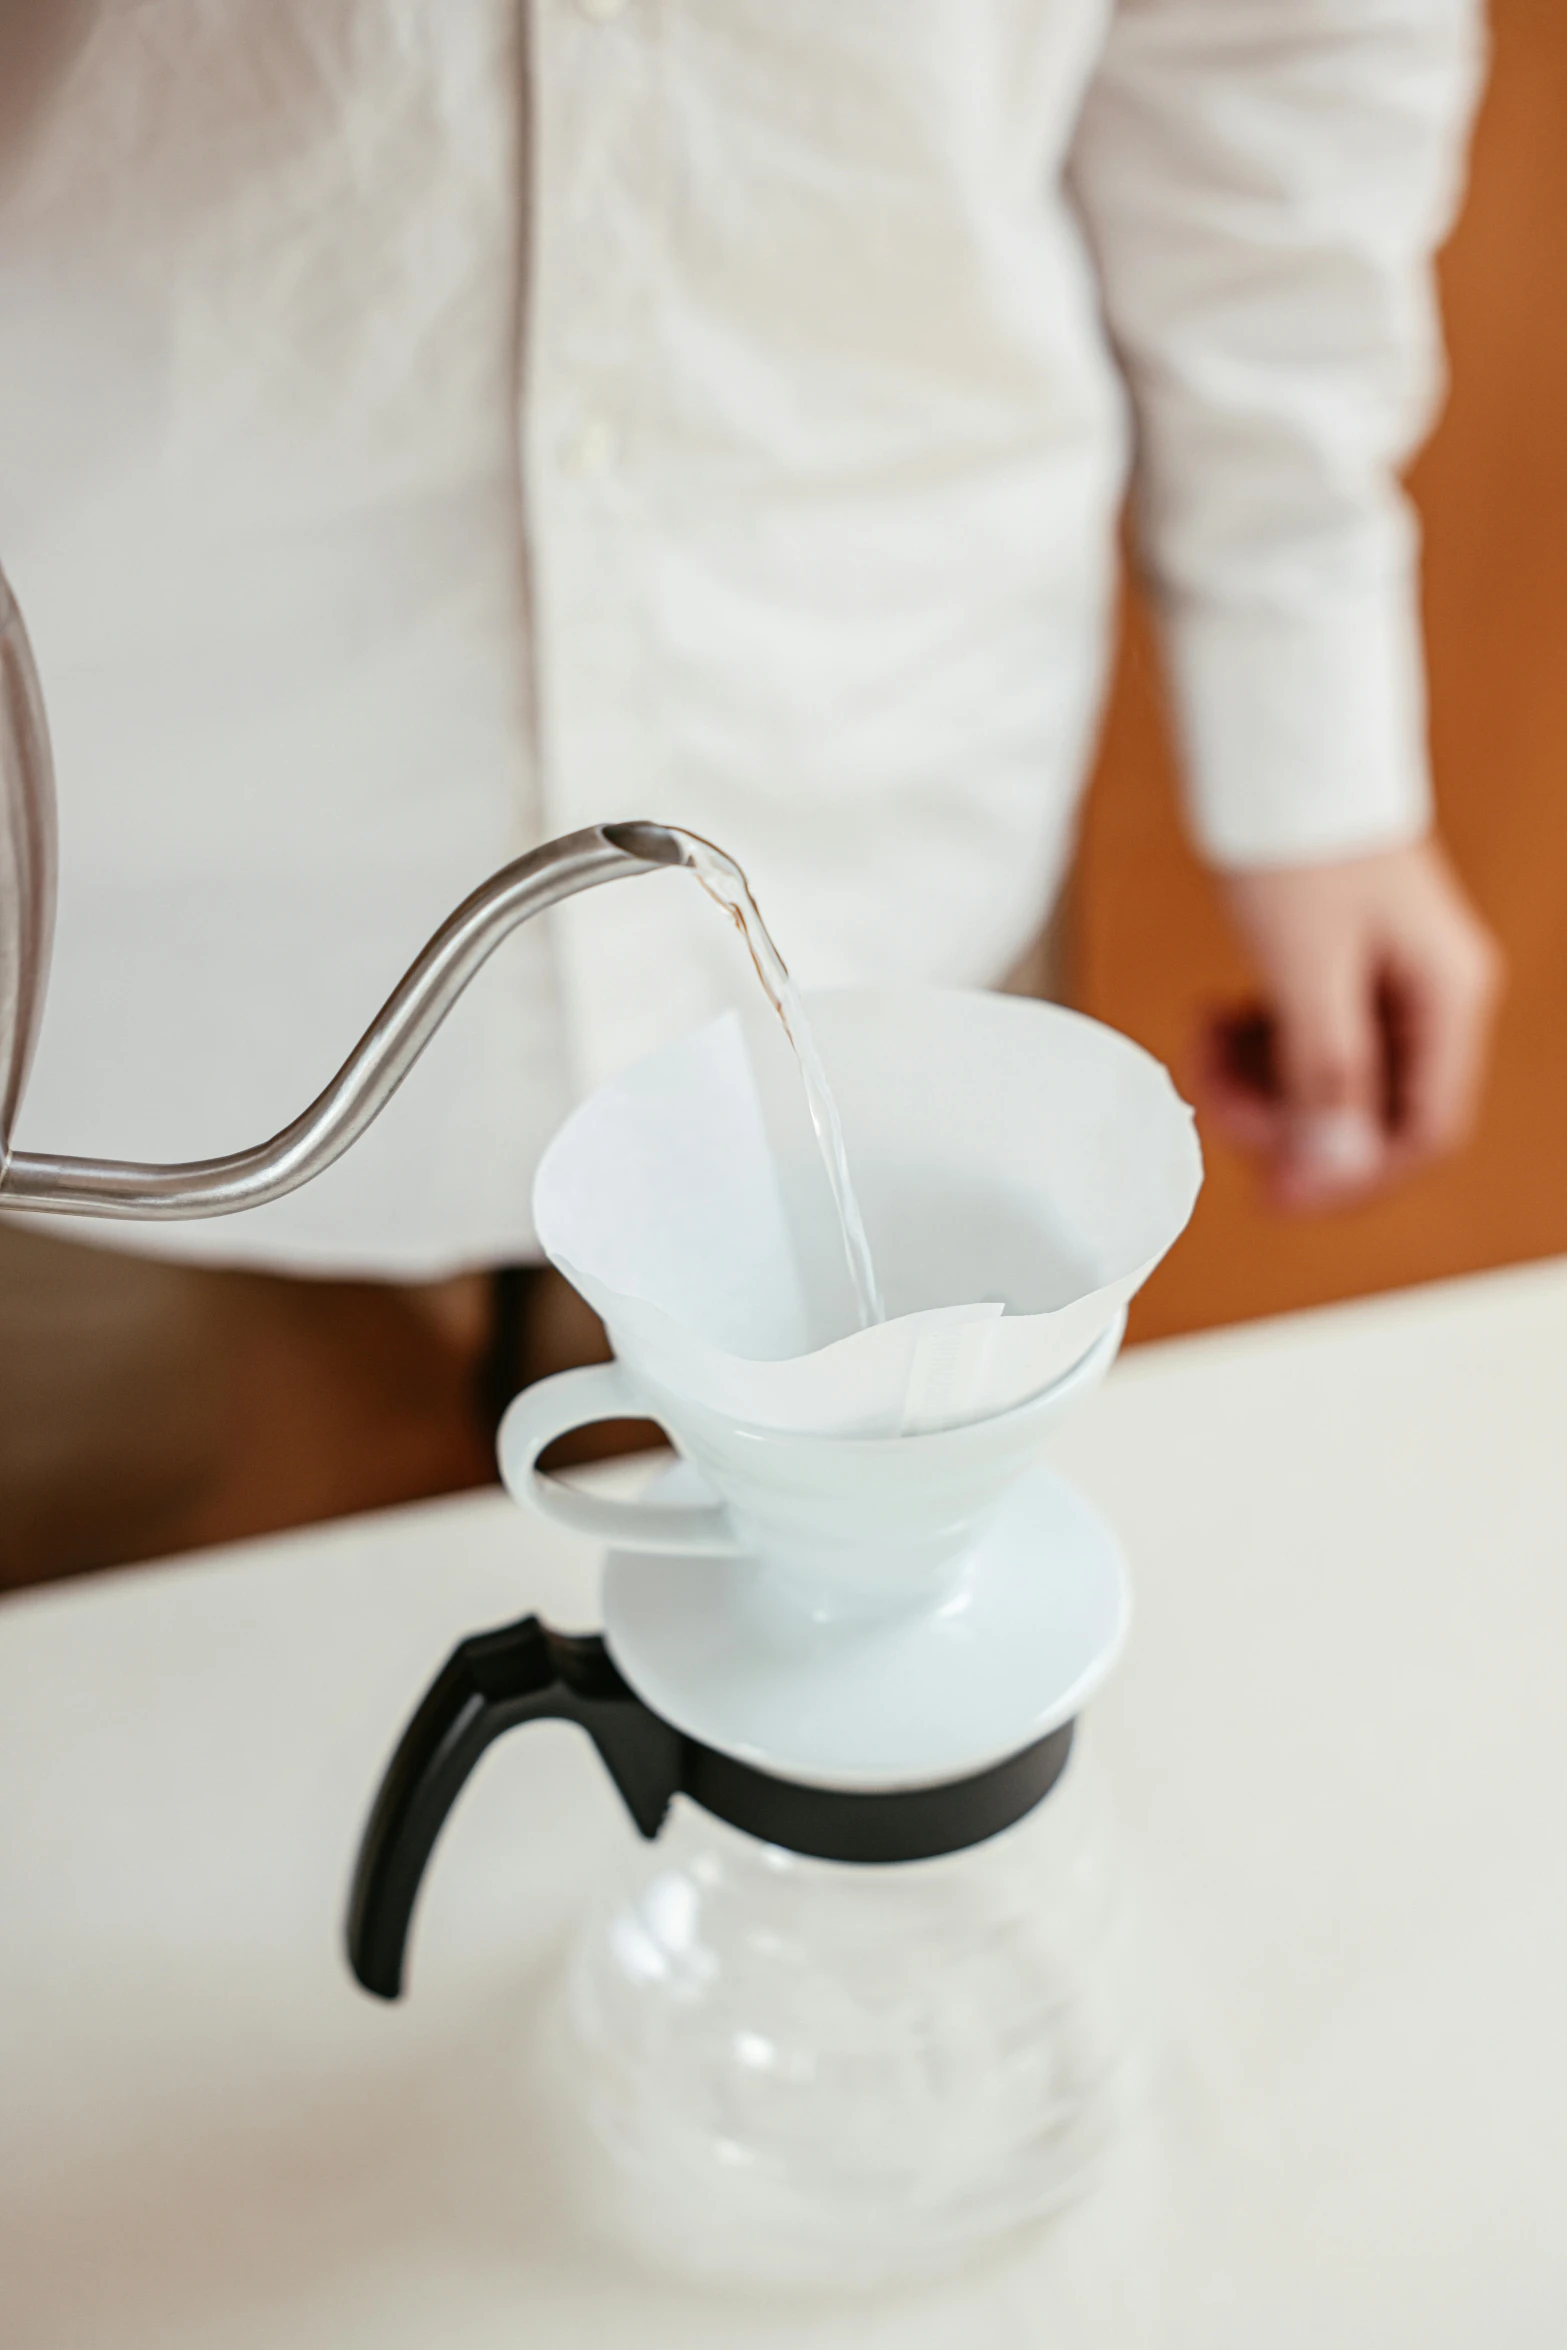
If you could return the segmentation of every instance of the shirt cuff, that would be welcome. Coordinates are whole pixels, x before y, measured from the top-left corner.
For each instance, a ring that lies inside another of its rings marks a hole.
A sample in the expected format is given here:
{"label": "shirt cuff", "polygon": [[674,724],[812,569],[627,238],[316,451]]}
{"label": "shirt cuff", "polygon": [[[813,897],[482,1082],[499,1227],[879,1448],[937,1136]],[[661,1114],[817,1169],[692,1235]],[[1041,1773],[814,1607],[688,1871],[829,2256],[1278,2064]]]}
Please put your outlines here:
{"label": "shirt cuff", "polygon": [[1199,848],[1211,864],[1239,868],[1325,862],[1407,844],[1427,832],[1432,818],[1420,628],[1413,597],[1404,586],[1374,596],[1337,599],[1329,610],[1298,614],[1177,604],[1164,610],[1161,627],[1184,757],[1188,814]]}

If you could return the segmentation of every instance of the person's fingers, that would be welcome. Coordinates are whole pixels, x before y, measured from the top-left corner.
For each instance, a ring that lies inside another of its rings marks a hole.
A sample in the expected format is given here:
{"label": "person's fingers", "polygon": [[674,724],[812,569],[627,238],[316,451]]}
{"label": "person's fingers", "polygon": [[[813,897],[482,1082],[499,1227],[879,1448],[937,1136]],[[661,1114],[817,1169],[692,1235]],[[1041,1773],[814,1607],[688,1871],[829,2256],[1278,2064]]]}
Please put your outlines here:
{"label": "person's fingers", "polygon": [[1192,1085],[1199,1110],[1217,1131],[1248,1156],[1272,1159],[1283,1139],[1283,1114],[1275,1060],[1272,1019],[1257,1007],[1209,1015],[1200,1032]]}
{"label": "person's fingers", "polygon": [[1397,1137],[1400,1156],[1408,1164],[1454,1151],[1467,1137],[1476,1119],[1491,1029],[1501,988],[1500,957],[1482,933],[1455,939],[1445,937],[1422,943],[1426,951],[1396,951],[1390,959],[1388,978],[1400,1064],[1400,1096]]}
{"label": "person's fingers", "polygon": [[1277,1029],[1277,1057],[1284,1117],[1274,1174],[1274,1192],[1281,1204],[1300,1207],[1325,1205],[1357,1195],[1381,1180],[1387,1170],[1388,1144],[1382,1121],[1384,1086],[1383,1043],[1375,979],[1363,936],[1347,929],[1295,943],[1294,951],[1279,957],[1270,976]]}
{"label": "person's fingers", "polygon": [[1387,1179],[1394,1165],[1386,1136],[1371,1111],[1349,1109],[1309,1114],[1294,1121],[1288,1131],[1285,1146],[1275,1164],[1273,1194],[1278,1205],[1305,1209],[1341,1204],[1371,1191]]}

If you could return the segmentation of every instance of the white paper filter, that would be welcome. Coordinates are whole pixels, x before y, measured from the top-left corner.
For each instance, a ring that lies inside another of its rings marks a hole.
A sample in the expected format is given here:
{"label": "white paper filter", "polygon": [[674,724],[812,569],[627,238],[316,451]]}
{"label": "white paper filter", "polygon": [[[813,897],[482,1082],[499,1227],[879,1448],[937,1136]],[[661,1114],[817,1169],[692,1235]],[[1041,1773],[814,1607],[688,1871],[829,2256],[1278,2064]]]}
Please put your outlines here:
{"label": "white paper filter", "polygon": [[626,1368],[748,1424],[822,1434],[886,1435],[925,1431],[987,1416],[1031,1397],[1078,1362],[1186,1225],[1202,1176],[1192,1117],[1159,1063],[1114,1030],[1059,1007],[993,994],[909,989],[840,991],[806,998],[836,1100],[889,1319],[860,1330],[834,1209],[790,1047],[772,1014],[726,1014],[597,1091],[564,1125],[541,1162],[534,1193],[535,1226],[546,1253],[603,1318]]}

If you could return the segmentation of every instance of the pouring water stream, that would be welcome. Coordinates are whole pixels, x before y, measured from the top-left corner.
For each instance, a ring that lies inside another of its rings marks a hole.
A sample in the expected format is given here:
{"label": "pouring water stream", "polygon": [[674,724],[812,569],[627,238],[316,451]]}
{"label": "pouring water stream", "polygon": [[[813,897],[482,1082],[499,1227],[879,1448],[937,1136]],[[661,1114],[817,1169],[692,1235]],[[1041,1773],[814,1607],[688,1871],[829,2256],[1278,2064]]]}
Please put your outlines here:
{"label": "pouring water stream", "polygon": [[761,916],[744,871],[735,860],[702,837],[679,830],[691,870],[706,892],[732,918],[747,948],[761,984],[784,1029],[798,1063],[808,1108],[837,1212],[861,1328],[869,1328],[886,1320],[885,1308],[850,1171],[839,1112],[798,989]]}

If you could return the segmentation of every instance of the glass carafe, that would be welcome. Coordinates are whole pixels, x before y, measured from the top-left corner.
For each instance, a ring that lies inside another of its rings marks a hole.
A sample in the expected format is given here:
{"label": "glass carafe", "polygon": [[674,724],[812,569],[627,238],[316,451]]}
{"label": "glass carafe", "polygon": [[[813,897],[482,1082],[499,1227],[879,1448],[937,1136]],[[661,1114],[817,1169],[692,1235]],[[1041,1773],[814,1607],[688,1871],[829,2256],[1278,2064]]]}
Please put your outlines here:
{"label": "glass carafe", "polygon": [[802,1858],[732,1829],[679,1798],[657,1843],[643,1849],[575,1937],[564,1988],[567,2053],[589,2161],[585,2184],[596,2217],[658,2264],[712,2280],[843,2286],[935,2270],[1059,2207],[1089,2185],[1133,2092],[1128,1915],[1091,1767],[1079,1753],[1043,1803],[1000,1836],[937,1859],[879,1867]]}

